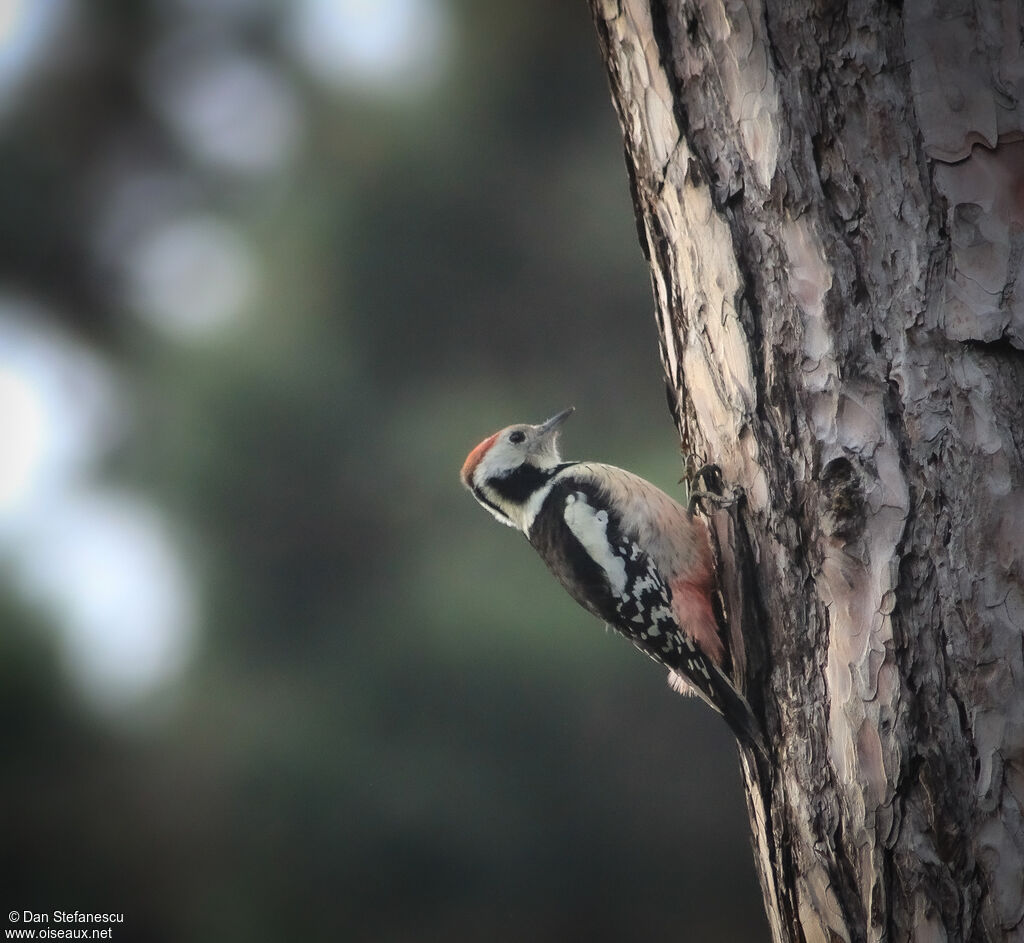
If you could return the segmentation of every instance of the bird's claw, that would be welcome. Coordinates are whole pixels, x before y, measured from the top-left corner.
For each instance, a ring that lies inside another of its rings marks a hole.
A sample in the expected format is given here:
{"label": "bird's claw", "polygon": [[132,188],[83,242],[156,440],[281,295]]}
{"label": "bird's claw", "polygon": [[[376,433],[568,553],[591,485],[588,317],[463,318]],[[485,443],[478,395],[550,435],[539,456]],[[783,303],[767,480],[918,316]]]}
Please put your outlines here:
{"label": "bird's claw", "polygon": [[712,506],[716,509],[724,509],[732,506],[737,503],[740,494],[737,489],[727,495],[719,494],[704,490],[699,490],[691,493],[688,504],[688,511],[692,515],[699,506],[703,512],[708,513],[708,505]]}
{"label": "bird's claw", "polygon": [[695,493],[700,490],[698,486],[703,481],[705,493],[720,494],[722,490],[722,478],[720,466],[713,463],[705,463],[697,467],[689,479]]}

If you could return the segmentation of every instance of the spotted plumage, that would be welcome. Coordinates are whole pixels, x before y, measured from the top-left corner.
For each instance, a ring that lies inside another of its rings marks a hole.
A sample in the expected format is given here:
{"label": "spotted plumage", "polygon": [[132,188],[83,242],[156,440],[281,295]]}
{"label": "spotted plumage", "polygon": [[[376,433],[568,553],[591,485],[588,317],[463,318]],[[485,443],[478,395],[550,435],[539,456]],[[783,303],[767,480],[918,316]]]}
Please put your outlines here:
{"label": "spotted plumage", "polygon": [[485,440],[470,453],[462,469],[462,480],[484,507],[501,522],[522,531],[554,575],[577,602],[630,641],[639,650],[670,670],[670,681],[677,690],[697,695],[722,714],[742,742],[763,748],[756,719],[724,671],[725,649],[710,601],[714,577],[713,559],[705,525],[658,488],[627,471],[599,463],[562,461],[557,448],[557,429],[570,413],[571,409],[542,424],[510,426]]}

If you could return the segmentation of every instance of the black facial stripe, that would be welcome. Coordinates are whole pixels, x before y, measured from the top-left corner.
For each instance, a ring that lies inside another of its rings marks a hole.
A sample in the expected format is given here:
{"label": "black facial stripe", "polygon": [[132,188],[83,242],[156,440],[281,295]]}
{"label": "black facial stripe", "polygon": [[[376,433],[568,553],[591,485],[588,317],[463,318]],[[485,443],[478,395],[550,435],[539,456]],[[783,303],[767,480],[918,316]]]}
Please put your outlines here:
{"label": "black facial stripe", "polygon": [[474,495],[480,503],[485,505],[504,519],[510,520],[504,511],[488,498],[479,486],[474,486],[472,489]]}
{"label": "black facial stripe", "polygon": [[515,505],[523,505],[557,473],[575,464],[574,462],[567,462],[551,468],[543,469],[525,462],[504,476],[495,476],[488,479],[487,484],[506,500]]}

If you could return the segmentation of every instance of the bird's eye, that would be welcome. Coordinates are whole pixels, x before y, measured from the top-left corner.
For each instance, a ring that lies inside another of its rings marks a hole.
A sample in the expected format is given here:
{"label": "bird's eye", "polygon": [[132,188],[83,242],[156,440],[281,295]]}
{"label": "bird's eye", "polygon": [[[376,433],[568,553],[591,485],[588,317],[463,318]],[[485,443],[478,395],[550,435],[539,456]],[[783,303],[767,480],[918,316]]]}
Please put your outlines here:
{"label": "bird's eye", "polygon": [[508,439],[512,444],[519,444],[525,441],[526,436],[525,433],[520,430],[515,430],[509,434]]}

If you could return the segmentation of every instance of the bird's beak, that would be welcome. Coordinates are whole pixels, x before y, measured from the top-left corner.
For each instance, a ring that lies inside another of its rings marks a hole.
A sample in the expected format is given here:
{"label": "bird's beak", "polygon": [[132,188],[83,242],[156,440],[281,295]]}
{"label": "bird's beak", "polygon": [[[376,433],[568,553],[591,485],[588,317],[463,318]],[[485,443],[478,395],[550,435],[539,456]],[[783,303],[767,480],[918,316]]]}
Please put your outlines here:
{"label": "bird's beak", "polygon": [[569,407],[555,415],[537,427],[538,431],[542,437],[546,437],[554,433],[569,416],[575,411],[573,407]]}

